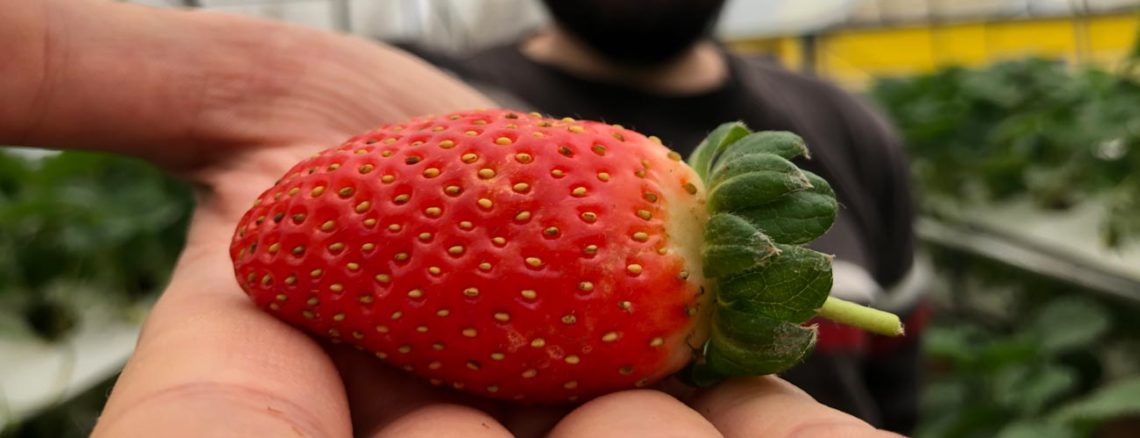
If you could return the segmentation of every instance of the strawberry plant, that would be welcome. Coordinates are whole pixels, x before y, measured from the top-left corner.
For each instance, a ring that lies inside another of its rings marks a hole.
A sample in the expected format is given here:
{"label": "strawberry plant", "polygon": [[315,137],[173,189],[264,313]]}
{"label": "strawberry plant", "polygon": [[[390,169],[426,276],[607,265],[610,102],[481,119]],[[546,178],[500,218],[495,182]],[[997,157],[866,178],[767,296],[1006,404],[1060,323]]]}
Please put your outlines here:
{"label": "strawberry plant", "polygon": [[381,359],[443,385],[494,398],[540,402],[573,402],[616,390],[650,385],[678,371],[695,384],[710,384],[726,377],[775,373],[797,364],[814,346],[815,329],[801,325],[816,314],[890,335],[902,334],[898,317],[828,297],[832,282],[830,257],[803,247],[829,229],[836,213],[836,201],[829,183],[789,161],[808,156],[801,138],[786,132],[751,132],[738,122],[721,125],[696,150],[688,163],[654,139],[615,125],[491,109],[419,118],[367,132],[299,163],[260,196],[238,224],[230,250],[238,282],[260,308],[310,332],[372,352]]}
{"label": "strawberry plant", "polygon": [[[952,220],[945,207],[969,211],[969,205],[1028,198],[1044,211],[1067,209],[1085,201],[1105,209],[1099,226],[1104,245],[1115,248],[1140,235],[1140,150],[1140,84],[1135,75],[1140,49],[1139,43],[1117,72],[1036,58],[1004,62],[977,69],[949,67],[930,74],[879,80],[870,92],[895,121],[907,145],[926,215]],[[937,297],[944,301],[925,339],[929,383],[924,393],[923,418],[918,437],[1065,437],[1134,435],[1135,418],[1140,414],[1140,383],[1137,379],[1140,345],[1136,343],[1135,302],[1118,303],[1119,296],[1093,300],[1095,293],[1051,278],[1020,271],[1010,265],[935,246],[930,247],[949,284]]]}
{"label": "strawberry plant", "polygon": [[31,333],[47,339],[55,339],[65,335],[78,324],[79,309],[92,305],[123,309],[150,296],[161,288],[181,248],[192,202],[188,189],[151,166],[136,160],[97,154],[69,152],[34,159],[0,149],[0,329],[7,333]]}
{"label": "strawberry plant", "polygon": [[[993,266],[978,267],[980,271],[1003,277],[997,281],[970,274],[971,283],[952,286],[976,289],[977,296],[960,299],[940,310],[937,322],[927,331],[924,345],[928,382],[922,398],[923,421],[915,435],[919,437],[996,437],[1044,436],[1051,437],[1116,436],[1111,432],[1140,416],[1140,380],[1137,376],[1140,347],[1136,342],[1137,325],[1130,320],[1135,307],[1125,306],[1110,307],[1096,300],[1076,294],[1066,285],[1030,286],[1035,279],[1010,277],[1008,270]],[[1019,310],[1013,313],[994,308],[996,302]],[[995,295],[1006,295],[1001,299],[989,301]]]}
{"label": "strawberry plant", "polygon": [[1045,59],[1033,58],[1000,63],[974,70],[954,66],[928,75],[878,81],[871,93],[895,120],[907,144],[915,174],[933,214],[939,198],[949,198],[962,202],[999,202],[1015,197],[1030,197],[1044,210],[1059,210],[1090,200],[1105,204],[1105,215],[1100,227],[1107,246],[1118,246],[1131,236],[1140,235],[1140,158],[1140,107],[1134,104],[1140,99],[1140,83],[1130,76],[1089,67],[1072,67]]}

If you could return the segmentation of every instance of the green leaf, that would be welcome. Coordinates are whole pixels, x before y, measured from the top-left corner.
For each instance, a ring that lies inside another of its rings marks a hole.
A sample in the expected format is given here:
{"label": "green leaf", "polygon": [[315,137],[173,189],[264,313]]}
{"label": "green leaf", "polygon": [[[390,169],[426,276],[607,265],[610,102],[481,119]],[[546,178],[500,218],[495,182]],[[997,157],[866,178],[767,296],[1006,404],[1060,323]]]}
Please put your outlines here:
{"label": "green leaf", "polygon": [[952,378],[941,378],[928,383],[924,387],[922,393],[922,401],[924,411],[948,412],[962,407],[969,399],[967,388],[963,383]]}
{"label": "green leaf", "polygon": [[1067,422],[1098,422],[1128,416],[1140,415],[1140,377],[1134,377],[1127,380],[1109,383],[1090,395],[1057,409],[1051,417],[1056,420]]}
{"label": "green leaf", "polygon": [[758,207],[741,210],[735,213],[751,222],[762,232],[776,242],[782,244],[801,244],[809,242],[823,235],[833,224],[838,210],[838,206],[834,192],[826,181],[813,173],[803,171],[811,185],[810,189],[789,194],[779,198],[772,202]]}
{"label": "green leaf", "polygon": [[711,187],[708,202],[709,211],[713,213],[725,212],[732,213],[738,213],[750,210],[764,210],[765,206],[778,200],[786,195],[805,190],[811,187],[810,183],[800,172],[792,173],[780,173],[768,171],[740,175],[727,180],[720,184]]}
{"label": "green leaf", "polygon": [[1031,334],[1039,341],[1042,352],[1055,354],[1078,349],[1086,349],[1106,334],[1111,323],[1109,314],[1101,305],[1089,299],[1076,296],[1065,296],[1053,300],[1037,313],[1029,328]]}
{"label": "green leaf", "polygon": [[703,181],[707,181],[711,166],[717,156],[721,154],[728,145],[748,135],[751,131],[741,122],[731,122],[722,124],[712,131],[696,148],[688,160],[689,165],[696,171]]}
{"label": "green leaf", "polygon": [[1023,419],[1006,425],[996,436],[996,438],[1076,438],[1077,436],[1072,430],[1064,425],[1053,422],[1036,419]]}
{"label": "green leaf", "polygon": [[722,280],[717,287],[717,302],[723,307],[785,321],[802,322],[811,318],[822,305],[829,295],[832,284],[832,274],[830,257],[806,248],[795,246],[777,246],[782,252],[762,268],[734,277]]}
{"label": "green leaf", "polygon": [[[806,184],[806,178],[798,167],[790,161],[777,155],[769,153],[755,153],[737,157],[732,160],[726,160],[719,162],[714,168],[709,178],[709,186],[713,188],[734,177],[752,173],[762,173],[781,176],[786,175],[801,180]],[[737,145],[735,144],[726,151],[737,151]]]}
{"label": "green leaf", "polygon": [[997,370],[1008,366],[1025,365],[1041,361],[1040,348],[1037,342],[1023,337],[1001,338],[993,339],[988,341],[978,340],[981,344],[976,352],[973,364],[977,367],[988,370]]}
{"label": "green leaf", "polygon": [[1037,415],[1047,404],[1072,391],[1078,383],[1078,376],[1072,369],[1058,365],[1046,364],[1040,367],[1024,364],[1019,366],[1012,366],[1003,369],[995,375],[993,385],[993,397],[995,401],[1010,409],[1026,415]]}
{"label": "green leaf", "polygon": [[745,219],[729,214],[722,213],[711,216],[705,227],[705,246],[703,251],[704,273],[709,278],[725,278],[766,265],[769,259],[779,253],[774,243]]}
{"label": "green leaf", "polygon": [[932,358],[948,359],[960,367],[968,364],[975,359],[978,346],[972,335],[974,331],[967,328],[957,327],[931,326],[923,336],[923,350],[926,355]]}
{"label": "green leaf", "polygon": [[809,152],[803,139],[794,133],[786,131],[762,131],[750,134],[732,144],[732,147],[725,150],[713,165],[714,173],[720,167],[746,156],[757,154],[773,154],[789,160],[799,157],[809,157]]}
{"label": "green leaf", "polygon": [[748,312],[742,312],[730,309],[720,308],[715,315],[705,353],[705,366],[716,374],[725,377],[766,375],[781,372],[800,362],[810,351],[815,342],[816,332],[813,328],[808,328]]}

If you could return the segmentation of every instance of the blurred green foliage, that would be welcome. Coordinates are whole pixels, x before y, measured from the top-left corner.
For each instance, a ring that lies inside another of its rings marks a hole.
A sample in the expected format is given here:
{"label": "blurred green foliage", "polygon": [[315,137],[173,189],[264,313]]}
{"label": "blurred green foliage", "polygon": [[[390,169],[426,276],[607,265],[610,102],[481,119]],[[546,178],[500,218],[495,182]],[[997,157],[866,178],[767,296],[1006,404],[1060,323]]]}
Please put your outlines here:
{"label": "blurred green foliage", "polygon": [[[1140,64],[1139,43],[1118,72],[1036,58],[1004,62],[977,69],[950,67],[926,75],[878,80],[870,93],[892,118],[907,145],[925,214],[941,218],[941,208],[1028,198],[1044,211],[1063,210],[1086,201],[1105,207],[1100,229],[1105,246],[1116,247],[1140,236],[1140,87],[1136,66]],[[916,436],[947,438],[1061,438],[1095,436],[1134,436],[1140,420],[1140,323],[1134,303],[1117,302],[1067,284],[946,248],[931,247],[943,279],[938,316],[925,337],[928,385],[923,394],[922,423]]]}
{"label": "blurred green foliage", "polygon": [[953,324],[939,324],[927,332],[926,352],[934,377],[924,395],[924,421],[917,437],[1089,437],[1107,422],[1140,414],[1140,376],[1110,379],[1105,377],[1104,351],[1111,347],[1119,347],[1109,334],[1113,316],[1100,304],[1090,299],[1070,296],[1055,298],[1028,318],[1019,318],[1023,325],[1008,331],[986,326],[968,318]]}
{"label": "blurred green foliage", "polygon": [[1124,72],[1112,72],[1090,67],[1075,68],[1046,59],[1033,58],[1000,63],[980,69],[951,67],[926,75],[877,81],[870,93],[894,120],[908,147],[917,180],[924,195],[937,195],[967,202],[998,202],[1012,197],[1028,196],[1044,209],[1062,209],[1093,198],[1107,206],[1101,229],[1106,245],[1117,246],[1128,237],[1140,235],[1140,104],[1140,83]]}
{"label": "blurred green foliage", "polygon": [[83,291],[111,309],[124,309],[158,291],[166,281],[170,270],[183,245],[193,198],[187,186],[166,176],[155,168],[138,160],[93,153],[69,152],[31,158],[0,148],[0,318],[8,321],[0,329],[29,330],[42,338],[53,339],[66,335],[77,322],[78,306],[87,305],[75,299],[78,291]]}

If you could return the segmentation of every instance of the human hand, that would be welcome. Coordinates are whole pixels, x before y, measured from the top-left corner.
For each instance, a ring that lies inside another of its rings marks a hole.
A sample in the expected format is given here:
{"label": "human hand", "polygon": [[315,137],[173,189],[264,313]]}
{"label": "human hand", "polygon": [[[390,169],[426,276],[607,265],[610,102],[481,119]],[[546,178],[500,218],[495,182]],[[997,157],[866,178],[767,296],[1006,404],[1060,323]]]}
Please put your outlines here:
{"label": "human hand", "polygon": [[0,41],[16,43],[0,46],[0,86],[0,143],[99,150],[142,157],[195,184],[198,202],[186,248],[169,285],[146,322],[134,354],[120,378],[95,431],[95,436],[497,436],[550,434],[554,436],[833,436],[875,436],[882,433],[853,418],[818,404],[792,386],[772,377],[732,381],[704,393],[639,390],[607,395],[575,409],[522,407],[483,400],[427,385],[352,349],[324,344],[254,308],[234,280],[227,247],[235,222],[257,195],[295,161],[373,126],[421,114],[492,105],[480,95],[402,53],[365,41],[277,23],[205,13],[152,9],[108,2],[47,0],[0,3]]}

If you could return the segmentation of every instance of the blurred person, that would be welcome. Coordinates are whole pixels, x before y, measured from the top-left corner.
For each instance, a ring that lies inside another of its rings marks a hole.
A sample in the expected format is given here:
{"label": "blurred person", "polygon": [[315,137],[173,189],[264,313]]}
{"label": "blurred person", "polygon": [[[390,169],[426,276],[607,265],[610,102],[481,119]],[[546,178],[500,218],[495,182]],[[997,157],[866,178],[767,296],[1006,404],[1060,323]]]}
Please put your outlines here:
{"label": "blurred person", "polygon": [[[796,163],[832,182],[842,207],[833,229],[812,245],[817,250],[836,255],[834,295],[899,313],[907,323],[908,336],[902,341],[869,335],[853,328],[819,320],[819,344],[809,360],[783,375],[824,403],[856,415],[876,425],[906,434],[916,424],[919,387],[919,342],[927,311],[922,302],[922,263],[915,263],[914,212],[904,151],[892,128],[867,105],[828,83],[791,72],[763,59],[746,59],[728,52],[710,36],[725,0],[659,0],[648,2],[621,0],[543,0],[553,23],[519,40],[453,59],[434,52],[425,57],[487,91],[491,95],[553,115],[607,121],[660,137],[673,149],[686,157],[709,132],[725,120],[741,120],[753,130],[790,130],[805,138],[813,159]],[[406,46],[415,52],[424,53],[414,45]]]}
{"label": "blurred person", "polygon": [[449,437],[564,436],[618,437],[637,436],[835,436],[880,437],[892,435],[816,402],[795,387],[775,377],[737,379],[680,399],[656,390],[622,391],[567,409],[525,407],[479,399],[432,386],[354,350],[321,342],[254,307],[235,281],[227,250],[233,229],[252,199],[297,161],[363,130],[416,115],[490,105],[486,98],[402,52],[357,39],[269,21],[215,14],[151,8],[98,0],[2,0],[0,6],[0,144],[92,150],[140,157],[193,184],[198,201],[185,248],[168,286],[148,316],[134,352],[112,391],[92,436],[224,437],[349,436]]}

